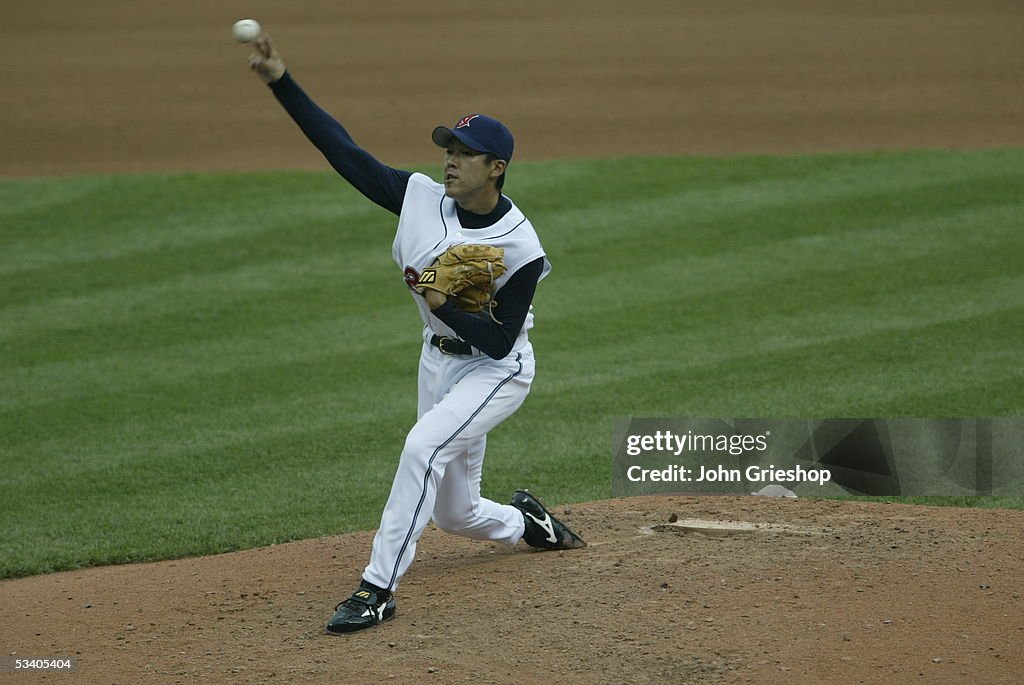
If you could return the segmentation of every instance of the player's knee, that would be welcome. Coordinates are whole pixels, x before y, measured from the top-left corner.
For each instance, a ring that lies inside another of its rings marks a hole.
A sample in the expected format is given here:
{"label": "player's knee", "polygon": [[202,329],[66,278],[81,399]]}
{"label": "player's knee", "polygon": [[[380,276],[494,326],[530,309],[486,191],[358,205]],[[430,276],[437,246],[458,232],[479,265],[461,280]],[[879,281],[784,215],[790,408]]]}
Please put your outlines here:
{"label": "player's knee", "polygon": [[435,524],[443,531],[454,534],[459,534],[468,529],[475,517],[472,512],[466,511],[452,511],[435,508],[432,517]]}
{"label": "player's knee", "polygon": [[[414,461],[419,464],[426,464],[438,455],[443,450],[447,453],[455,448],[452,442],[452,434],[443,426],[439,426],[436,422],[420,419],[407,434],[403,450],[402,458]],[[441,461],[445,460],[442,454]]]}
{"label": "player's knee", "polygon": [[426,464],[430,459],[433,453],[437,448],[436,439],[432,439],[429,429],[417,424],[410,432],[407,436],[401,457],[403,461],[408,461],[420,464]]}

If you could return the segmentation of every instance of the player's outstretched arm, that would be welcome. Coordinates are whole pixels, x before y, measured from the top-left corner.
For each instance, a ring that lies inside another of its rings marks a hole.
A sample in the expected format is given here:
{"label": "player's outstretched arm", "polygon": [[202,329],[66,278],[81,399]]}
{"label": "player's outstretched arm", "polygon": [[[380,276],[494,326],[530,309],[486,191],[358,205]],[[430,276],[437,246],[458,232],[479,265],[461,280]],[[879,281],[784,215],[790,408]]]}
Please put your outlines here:
{"label": "player's outstretched arm", "polygon": [[249,57],[249,66],[271,89],[277,99],[311,142],[316,146],[335,170],[367,198],[389,211],[399,215],[411,172],[395,169],[385,165],[357,145],[343,126],[328,113],[313,102],[291,77],[269,34],[264,33],[251,44],[254,51]]}
{"label": "player's outstretched arm", "polygon": [[254,51],[249,57],[249,66],[266,84],[275,83],[286,73],[286,66],[268,33],[264,33],[251,44]]}

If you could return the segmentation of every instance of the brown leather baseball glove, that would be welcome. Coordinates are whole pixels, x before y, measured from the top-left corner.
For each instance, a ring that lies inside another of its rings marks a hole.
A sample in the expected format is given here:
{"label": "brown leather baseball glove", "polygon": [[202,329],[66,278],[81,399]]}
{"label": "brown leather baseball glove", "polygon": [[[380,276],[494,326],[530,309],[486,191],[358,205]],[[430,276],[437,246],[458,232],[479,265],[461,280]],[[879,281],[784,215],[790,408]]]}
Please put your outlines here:
{"label": "brown leather baseball glove", "polygon": [[490,311],[493,306],[493,288],[495,280],[507,270],[503,262],[504,249],[491,246],[476,244],[461,244],[452,246],[438,257],[434,265],[423,270],[416,285],[421,291],[425,288],[436,290],[452,297],[458,307],[464,311],[476,313],[486,308]]}

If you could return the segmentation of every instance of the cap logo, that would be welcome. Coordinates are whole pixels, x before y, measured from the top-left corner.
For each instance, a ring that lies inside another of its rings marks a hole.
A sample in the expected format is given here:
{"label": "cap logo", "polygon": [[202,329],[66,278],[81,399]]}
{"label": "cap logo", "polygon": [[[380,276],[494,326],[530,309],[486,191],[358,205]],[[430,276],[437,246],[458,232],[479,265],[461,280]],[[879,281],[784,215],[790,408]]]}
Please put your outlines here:
{"label": "cap logo", "polygon": [[465,127],[470,127],[470,122],[475,118],[481,115],[477,114],[473,114],[475,115],[470,115],[463,118],[458,122],[455,128],[457,129]]}

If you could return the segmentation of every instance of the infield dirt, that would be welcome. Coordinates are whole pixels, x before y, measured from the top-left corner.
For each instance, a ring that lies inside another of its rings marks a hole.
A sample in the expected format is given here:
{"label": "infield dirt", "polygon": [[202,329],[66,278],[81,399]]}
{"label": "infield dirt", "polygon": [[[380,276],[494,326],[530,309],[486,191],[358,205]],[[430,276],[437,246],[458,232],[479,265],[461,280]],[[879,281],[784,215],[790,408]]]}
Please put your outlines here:
{"label": "infield dirt", "polygon": [[[380,3],[353,8],[337,2],[56,2],[6,7],[0,40],[6,83],[0,95],[0,176],[181,170],[323,169],[323,161],[245,66],[246,50],[230,41],[230,26],[238,17],[255,16],[272,32],[298,81],[368,149],[390,164],[428,162],[437,158],[427,134],[473,109],[503,117],[518,136],[517,159],[666,154],[1024,146],[1024,12],[1016,2],[650,2],[636,6],[609,1],[536,5]],[[322,625],[366,564],[372,533],[364,532],[206,558],[75,571],[0,583],[0,654],[79,657],[78,675],[2,675],[11,682],[163,682],[824,683],[1019,683],[1024,669],[1024,513],[805,500],[663,497],[616,500],[555,508],[592,543],[585,551],[541,553],[481,544],[429,530],[399,594],[396,621],[348,639],[323,636]],[[797,525],[801,532],[762,531],[721,538],[652,530],[671,516]]]}
{"label": "infield dirt", "polygon": [[1024,49],[1024,8],[1012,0],[914,2],[910,1],[715,0],[624,3],[611,0],[516,4],[449,2],[442,6],[412,2],[354,3],[314,0],[299,3],[183,0],[175,3],[55,0],[7,6],[0,28],[0,51],[6,79],[0,97],[0,177],[117,171],[323,169],[325,163],[246,66],[247,48],[232,41],[230,27],[240,17],[256,17],[275,39],[294,76],[320,105],[337,116],[360,144],[388,164],[441,161],[428,136],[437,123],[452,124],[469,111],[483,111],[503,119],[517,135],[517,159],[682,154],[781,153],[872,149],[1024,146]]}
{"label": "infield dirt", "polygon": [[[589,540],[588,549],[546,553],[475,542],[428,529],[418,558],[399,591],[397,618],[375,629],[343,638],[323,635],[323,623],[362,571],[373,535],[368,532],[285,544],[245,552],[152,564],[99,568],[3,582],[0,612],[7,650],[20,654],[78,656],[78,675],[53,674],[51,681],[124,682],[567,683],[1019,683],[1024,639],[1024,572],[1021,565],[1024,512],[746,497],[641,497],[554,508]],[[796,532],[759,531],[726,537],[652,531],[672,517],[791,524]]]}

